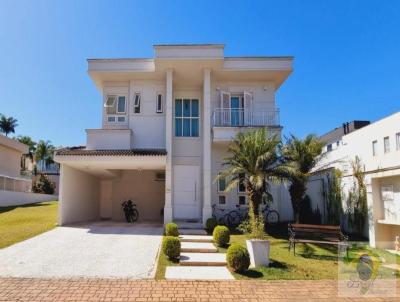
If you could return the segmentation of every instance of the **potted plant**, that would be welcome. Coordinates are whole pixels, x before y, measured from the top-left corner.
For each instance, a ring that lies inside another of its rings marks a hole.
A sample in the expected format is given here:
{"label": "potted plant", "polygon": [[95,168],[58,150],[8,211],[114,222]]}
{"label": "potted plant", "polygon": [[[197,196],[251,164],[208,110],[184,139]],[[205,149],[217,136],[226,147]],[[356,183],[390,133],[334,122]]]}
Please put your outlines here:
{"label": "potted plant", "polygon": [[250,259],[251,267],[264,266],[268,266],[270,261],[269,262],[270,246],[270,241],[268,240],[264,231],[264,221],[262,215],[254,215],[254,211],[252,210],[250,205],[249,214],[249,222],[248,220],[249,228],[249,238],[246,242],[247,249],[250,255]]}
{"label": "potted plant", "polygon": [[227,180],[225,191],[228,191],[238,186],[242,186],[246,193],[249,204],[249,219],[241,229],[245,228],[247,233],[250,235],[247,244],[252,266],[269,265],[269,242],[266,238],[264,230],[264,223],[263,218],[259,211],[261,204],[266,200],[271,201],[272,197],[270,190],[270,183],[282,181],[286,174],[286,169],[282,165],[282,159],[279,150],[281,145],[276,135],[270,135],[263,127],[262,129],[237,134],[233,141],[229,146],[228,150],[229,156],[224,158],[223,165],[228,167],[219,173],[216,180]]}

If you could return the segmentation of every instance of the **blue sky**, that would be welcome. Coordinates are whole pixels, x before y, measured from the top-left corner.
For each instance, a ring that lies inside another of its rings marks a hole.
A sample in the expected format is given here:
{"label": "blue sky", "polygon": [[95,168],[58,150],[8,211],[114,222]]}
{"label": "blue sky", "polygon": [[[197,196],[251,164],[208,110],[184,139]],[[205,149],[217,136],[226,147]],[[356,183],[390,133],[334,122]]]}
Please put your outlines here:
{"label": "blue sky", "polygon": [[295,55],[294,72],[277,93],[277,103],[281,110],[281,122],[284,127],[285,134],[293,133],[301,137],[311,132],[321,134],[347,121],[358,119],[376,120],[400,110],[400,1],[253,1],[36,1],[0,0],[0,113],[16,117],[19,123],[16,134],[30,135],[35,139],[49,139],[56,145],[79,145],[85,143],[85,128],[101,128],[101,103],[100,95],[86,73],[87,66],[86,59],[100,57],[153,57],[152,44],[169,43],[225,43],[225,55]]}

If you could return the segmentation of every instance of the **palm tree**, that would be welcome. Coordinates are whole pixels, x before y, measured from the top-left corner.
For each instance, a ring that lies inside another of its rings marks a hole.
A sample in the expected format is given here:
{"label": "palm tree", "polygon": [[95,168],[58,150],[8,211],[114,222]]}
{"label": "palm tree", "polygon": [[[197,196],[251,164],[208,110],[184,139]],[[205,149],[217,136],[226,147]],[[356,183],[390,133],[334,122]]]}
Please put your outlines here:
{"label": "palm tree", "polygon": [[315,135],[311,134],[302,140],[293,135],[289,138],[283,148],[284,168],[287,174],[286,177],[290,184],[289,191],[291,198],[295,221],[299,223],[299,215],[301,204],[305,197],[307,189],[307,182],[311,171],[315,166],[320,158],[321,151],[322,151],[323,144]]}
{"label": "palm tree", "polygon": [[250,208],[253,212],[255,218],[259,216],[259,208],[263,201],[273,199],[270,190],[270,183],[282,180],[285,174],[280,163],[280,156],[278,152],[280,148],[280,142],[276,136],[269,136],[264,127],[256,131],[252,131],[245,133],[238,133],[238,134],[228,148],[229,157],[223,159],[223,166],[228,167],[218,175],[217,179],[227,179],[226,192],[235,187],[240,183],[244,185],[249,200]]}
{"label": "palm tree", "polygon": [[28,153],[23,155],[22,162],[23,160],[22,167],[24,171],[25,169],[25,158],[29,158],[32,163],[33,163],[33,160],[34,154],[36,150],[36,142],[33,141],[31,137],[27,136],[18,136],[17,140],[22,143],[28,146]]}
{"label": "palm tree", "polygon": [[17,119],[16,119],[12,117],[7,117],[3,115],[1,115],[0,120],[0,131],[4,133],[7,137],[9,133],[15,133],[15,129],[18,125],[17,123]]}
{"label": "palm tree", "polygon": [[41,170],[43,171],[46,167],[54,162],[53,159],[53,154],[55,150],[55,148],[51,143],[50,141],[46,141],[40,140],[37,145],[35,155],[35,161],[37,162],[41,161]]}

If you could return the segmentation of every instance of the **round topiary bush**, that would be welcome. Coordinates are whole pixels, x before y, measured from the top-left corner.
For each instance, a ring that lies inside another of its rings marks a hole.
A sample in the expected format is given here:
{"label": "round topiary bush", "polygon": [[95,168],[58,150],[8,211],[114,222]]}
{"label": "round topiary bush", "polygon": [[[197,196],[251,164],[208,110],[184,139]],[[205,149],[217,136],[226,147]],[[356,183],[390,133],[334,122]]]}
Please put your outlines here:
{"label": "round topiary bush", "polygon": [[235,272],[241,272],[245,271],[249,268],[250,262],[250,257],[248,252],[246,248],[236,243],[237,244],[232,244],[228,249],[226,254],[226,258],[228,266]]}
{"label": "round topiary bush", "polygon": [[229,229],[225,226],[217,226],[214,228],[213,235],[213,239],[216,244],[221,247],[226,246],[229,242],[230,238],[230,234]]}
{"label": "round topiary bush", "polygon": [[166,236],[172,236],[177,237],[179,236],[179,232],[177,224],[173,223],[167,223],[165,229],[166,227],[165,234],[166,232]]}
{"label": "round topiary bush", "polygon": [[162,245],[162,252],[171,259],[175,259],[179,258],[181,249],[181,244],[179,238],[172,236],[167,236],[165,237],[164,237]]}
{"label": "round topiary bush", "polygon": [[208,233],[213,233],[214,228],[217,226],[217,222],[215,218],[208,218],[206,222],[206,229]]}

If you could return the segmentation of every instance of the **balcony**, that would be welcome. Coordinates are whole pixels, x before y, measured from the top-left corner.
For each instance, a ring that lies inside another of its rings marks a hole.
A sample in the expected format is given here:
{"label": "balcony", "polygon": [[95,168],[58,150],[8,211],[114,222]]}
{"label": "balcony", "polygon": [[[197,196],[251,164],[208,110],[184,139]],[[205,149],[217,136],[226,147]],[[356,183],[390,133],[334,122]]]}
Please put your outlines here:
{"label": "balcony", "polygon": [[235,109],[223,109],[219,108],[219,109],[214,110],[212,117],[213,131],[213,141],[216,142],[231,141],[232,139],[237,133],[261,127],[268,127],[270,131],[274,134],[280,135],[279,110],[261,111],[249,111],[243,108]]}
{"label": "balcony", "polygon": [[212,122],[213,120],[213,127],[260,127],[275,126],[279,126],[279,110],[263,111],[259,111],[255,112],[246,110],[241,108],[239,109],[232,109],[216,109],[213,113]]}

